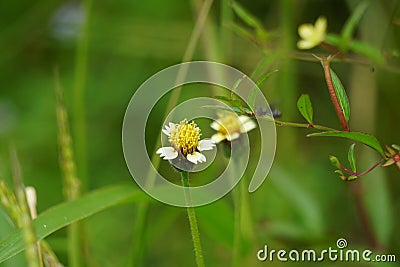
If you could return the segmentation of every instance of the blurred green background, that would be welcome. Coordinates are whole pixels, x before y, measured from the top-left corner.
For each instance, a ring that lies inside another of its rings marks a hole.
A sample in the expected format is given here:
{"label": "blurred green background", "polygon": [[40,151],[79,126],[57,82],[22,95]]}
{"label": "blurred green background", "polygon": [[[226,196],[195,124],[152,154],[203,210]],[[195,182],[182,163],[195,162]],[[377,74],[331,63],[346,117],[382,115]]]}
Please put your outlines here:
{"label": "blurred green background", "polygon": [[[146,79],[164,68],[181,62],[186,50],[203,1],[149,0],[93,1],[88,14],[84,2],[52,0],[2,1],[0,8],[0,174],[11,186],[9,145],[14,144],[20,157],[25,185],[34,185],[38,195],[38,213],[63,201],[62,178],[58,161],[56,106],[54,87],[54,70],[58,69],[70,118],[79,175],[86,178],[83,190],[90,191],[109,184],[134,183],[126,167],[122,152],[121,131],[124,112],[134,92]],[[328,160],[330,154],[345,160],[350,142],[337,139],[313,139],[305,137],[309,130],[278,127],[276,158],[269,176],[260,189],[250,195],[254,239],[242,249],[242,266],[305,266],[301,263],[258,262],[255,253],[265,245],[274,248],[298,249],[334,247],[338,238],[346,238],[350,248],[369,248],[377,253],[395,254],[400,258],[400,234],[396,230],[400,217],[400,171],[396,168],[380,168],[352,183],[345,183],[338,178]],[[339,128],[326,87],[321,66],[309,53],[296,50],[297,28],[302,23],[313,23],[319,15],[327,16],[329,32],[338,33],[359,1],[282,0],[278,1],[237,1],[261,21],[272,37],[259,46],[235,33],[233,23],[247,27],[229,8],[229,1],[214,1],[192,59],[218,61],[235,67],[250,76],[262,58],[273,59],[262,71],[279,70],[261,87],[268,101],[282,112],[284,121],[303,121],[296,107],[297,98],[303,93],[308,93],[313,101],[316,121],[321,124]],[[350,123],[352,129],[372,133],[384,144],[400,143],[399,81],[400,15],[399,0],[371,1],[356,30],[355,37],[380,49],[387,59],[385,66],[348,61],[331,63],[348,91],[352,111]],[[185,210],[151,201],[142,240],[144,249],[141,266],[195,266],[192,244]],[[83,266],[127,266],[131,255],[137,204],[127,204],[104,211],[85,220],[86,241]],[[230,266],[233,235],[233,218],[232,197],[230,193],[218,202],[197,209],[206,266]],[[63,263],[67,264],[66,230],[61,230],[46,238]],[[360,171],[364,170],[378,159],[378,154],[358,144],[356,151]],[[167,98],[154,116],[155,123],[148,126],[148,132],[159,132]],[[0,212],[0,239],[13,230],[5,213]],[[23,266],[23,253],[0,266]],[[151,154],[153,142],[158,136],[149,136],[148,148]],[[326,262],[330,266],[349,266],[342,262]],[[87,18],[86,32],[83,37],[79,33]],[[192,93],[183,91],[182,99],[190,97]],[[366,232],[365,221],[370,224],[369,238]],[[378,264],[360,263],[360,266],[382,266]],[[364,219],[360,214],[360,204],[366,213]],[[316,48],[313,53],[325,52]],[[257,140],[255,132],[249,136]],[[162,164],[164,172],[169,166]]]}

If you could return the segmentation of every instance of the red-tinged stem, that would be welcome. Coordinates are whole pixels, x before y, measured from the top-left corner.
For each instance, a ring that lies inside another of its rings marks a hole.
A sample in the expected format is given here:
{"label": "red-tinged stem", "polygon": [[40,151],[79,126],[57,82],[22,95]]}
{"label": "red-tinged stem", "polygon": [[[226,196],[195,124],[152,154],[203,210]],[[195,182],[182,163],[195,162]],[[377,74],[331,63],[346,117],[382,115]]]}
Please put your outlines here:
{"label": "red-tinged stem", "polygon": [[376,163],[366,170],[364,172],[360,173],[353,172],[353,171],[346,168],[342,166],[341,167],[342,170],[351,175],[353,175],[357,177],[360,177],[368,173],[374,169],[385,160],[385,158],[381,158],[380,160],[376,162]]}
{"label": "red-tinged stem", "polygon": [[333,84],[331,75],[331,71],[329,63],[329,59],[328,59],[324,56],[322,56],[321,59],[324,71],[326,83],[330,94],[331,100],[333,104],[339,120],[342,126],[343,130],[349,132],[350,130],[347,122],[335,91]]}

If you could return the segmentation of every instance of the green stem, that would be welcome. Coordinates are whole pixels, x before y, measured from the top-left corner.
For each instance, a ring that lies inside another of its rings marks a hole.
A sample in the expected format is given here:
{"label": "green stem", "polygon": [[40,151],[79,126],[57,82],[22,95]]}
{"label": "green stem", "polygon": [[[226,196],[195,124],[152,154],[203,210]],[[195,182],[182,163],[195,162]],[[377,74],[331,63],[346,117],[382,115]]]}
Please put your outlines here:
{"label": "green stem", "polygon": [[[137,266],[143,256],[143,241],[139,238],[142,237],[145,230],[149,203],[145,202],[140,204],[137,213],[136,220],[135,218],[134,243],[132,249],[132,264],[129,266]],[[182,62],[186,62],[192,60],[194,52],[204,28],[213,0],[206,0],[203,4],[200,10],[198,10],[198,16],[188,44],[182,59]],[[148,171],[147,177],[148,185],[154,184],[155,178],[154,168],[157,169],[160,163],[160,157],[154,152],[151,158],[152,166]],[[181,91],[181,87],[177,87],[172,93],[167,105],[166,112],[168,112],[177,104]],[[180,69],[176,79],[177,83],[182,81],[186,74],[185,69]],[[161,144],[161,139],[157,137],[157,142],[155,146],[156,150]]]}
{"label": "green stem", "polygon": [[182,183],[185,188],[185,195],[188,206],[187,208],[187,212],[189,220],[193,242],[195,252],[196,262],[198,267],[205,267],[204,263],[201,245],[198,226],[197,223],[195,211],[194,207],[191,206],[191,196],[189,187],[190,187],[188,175],[188,172],[181,172]]}

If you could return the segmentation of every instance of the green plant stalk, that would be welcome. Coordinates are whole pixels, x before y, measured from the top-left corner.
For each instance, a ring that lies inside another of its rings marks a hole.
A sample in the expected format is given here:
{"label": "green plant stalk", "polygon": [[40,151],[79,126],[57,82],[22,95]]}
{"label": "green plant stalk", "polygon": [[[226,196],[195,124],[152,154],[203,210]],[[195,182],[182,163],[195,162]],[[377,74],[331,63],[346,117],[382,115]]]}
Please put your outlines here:
{"label": "green plant stalk", "polygon": [[191,201],[190,188],[189,190],[190,185],[189,181],[188,172],[182,171],[181,174],[182,185],[185,187],[185,196],[188,207],[187,208],[187,212],[189,220],[192,238],[195,252],[196,262],[198,267],[204,267],[204,261],[203,256],[200,239],[199,231],[196,218],[195,209],[195,208],[191,206]]}
{"label": "green plant stalk", "polygon": [[349,127],[338,99],[334,88],[331,75],[331,71],[329,63],[329,59],[322,55],[321,60],[324,71],[326,83],[329,91],[330,97],[335,109],[336,113],[344,131],[350,131]]}
{"label": "green plant stalk", "polygon": [[36,238],[35,230],[33,226],[32,220],[29,209],[25,192],[25,188],[23,184],[21,167],[18,159],[17,154],[13,147],[11,150],[11,159],[13,170],[13,175],[15,187],[17,201],[21,212],[19,220],[22,229],[24,241],[26,245],[26,249],[25,254],[27,262],[29,267],[43,267],[43,263],[41,259],[40,252]]}
{"label": "green plant stalk", "polygon": [[[68,114],[63,99],[63,94],[59,79],[59,75],[56,69],[55,74],[55,87],[57,104],[56,111],[58,127],[58,138],[60,158],[60,165],[63,176],[63,187],[65,198],[69,201],[77,199],[80,195],[81,183],[77,177],[76,171],[76,167],[73,150],[72,139],[69,129],[68,118]],[[73,267],[79,267],[81,262],[81,256],[80,258],[81,248],[80,240],[81,230],[79,224],[72,224],[68,229],[68,251],[69,265]]]}
{"label": "green plant stalk", "polygon": [[[145,229],[149,203],[145,202],[140,204],[139,204],[135,221],[134,242],[132,249],[130,258],[132,259],[130,266],[135,266],[140,264],[143,248],[142,242],[139,238],[143,236]],[[182,62],[190,61],[193,57],[194,51],[204,28],[206,20],[213,2],[213,0],[206,0],[202,5],[189,41],[182,59]],[[160,163],[160,156],[153,152],[151,159],[153,167],[148,170],[147,179],[149,185],[154,184],[155,177],[153,168],[157,169]],[[168,111],[175,107],[178,101],[181,91],[181,87],[177,87],[172,93],[166,109]],[[186,74],[183,69],[179,71],[176,81],[181,81]],[[160,138],[157,138],[155,149],[161,146]]]}

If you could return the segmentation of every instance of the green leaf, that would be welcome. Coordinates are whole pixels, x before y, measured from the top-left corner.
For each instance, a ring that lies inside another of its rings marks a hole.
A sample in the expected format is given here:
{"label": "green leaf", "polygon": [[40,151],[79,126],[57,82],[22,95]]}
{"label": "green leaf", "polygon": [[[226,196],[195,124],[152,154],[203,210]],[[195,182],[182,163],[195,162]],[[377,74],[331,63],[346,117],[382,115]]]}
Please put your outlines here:
{"label": "green leaf", "polygon": [[308,134],[307,137],[315,137],[319,136],[326,137],[341,137],[360,142],[372,148],[382,155],[383,157],[384,155],[384,150],[378,140],[373,136],[369,134],[358,132],[354,132],[334,131],[329,131],[325,132]]}
{"label": "green leaf", "polygon": [[230,107],[214,105],[203,105],[205,106],[201,106],[201,108],[205,108],[219,110],[229,111],[232,112],[232,111],[238,114],[239,115],[246,115],[245,111],[246,112],[250,112],[250,110],[246,108],[240,109],[236,107]]}
{"label": "green leaf", "polygon": [[[117,186],[112,186],[96,190],[76,200],[68,202],[64,202],[49,209],[38,216],[33,222],[38,242],[52,233],[70,224],[83,219],[110,207],[120,204],[133,201],[149,199],[146,194],[131,185],[119,185]],[[22,229],[18,229],[0,241],[0,263],[24,250],[25,248],[23,237]]]}
{"label": "green leaf", "polygon": [[216,96],[213,98],[228,102],[231,102],[233,100],[229,98],[230,97],[222,96]]}
{"label": "green leaf", "polygon": [[352,144],[349,149],[348,156],[348,160],[350,164],[350,166],[352,170],[352,171],[356,173],[357,172],[355,159],[354,154],[354,150],[355,144]]}
{"label": "green leaf", "polygon": [[[370,59],[379,64],[383,64],[385,61],[384,57],[380,51],[376,48],[367,43],[356,40],[352,40],[348,45],[350,50],[358,54],[366,57]],[[341,37],[335,34],[327,34],[325,40],[327,43],[333,46],[337,46],[340,44],[341,38]]]}
{"label": "green leaf", "polygon": [[263,29],[262,23],[254,16],[240,5],[234,1],[232,3],[232,7],[237,16],[243,20],[246,24],[258,30]]}
{"label": "green leaf", "polygon": [[361,2],[354,10],[352,14],[346,22],[342,30],[341,36],[341,40],[339,44],[339,49],[342,51],[346,51],[348,47],[347,46],[353,35],[355,28],[356,27],[369,4],[366,0],[365,2]]}
{"label": "green leaf", "polygon": [[395,149],[400,151],[400,146],[395,144],[392,144],[392,147]]}
{"label": "green leaf", "polygon": [[346,121],[348,121],[350,117],[350,107],[349,100],[348,100],[346,92],[340,80],[336,74],[331,68],[331,75],[333,84],[335,91],[337,97],[341,108],[345,117]]}
{"label": "green leaf", "polygon": [[367,43],[355,40],[354,40],[349,44],[349,48],[356,53],[357,53],[366,57],[378,63],[379,64],[383,64],[385,61],[384,57],[380,51],[376,48],[372,46]]}
{"label": "green leaf", "polygon": [[299,111],[309,124],[313,124],[313,110],[311,101],[309,95],[305,94],[304,94],[302,95],[301,95],[297,102],[297,106]]}

